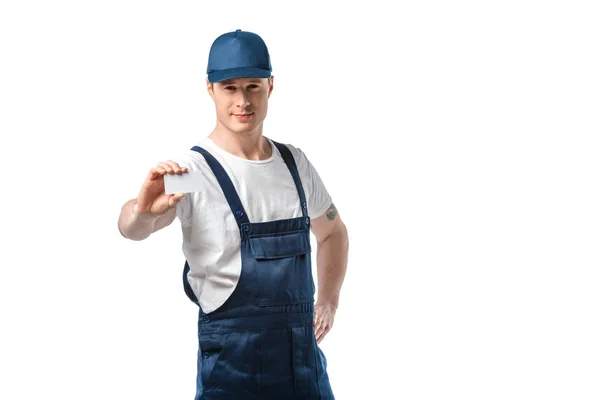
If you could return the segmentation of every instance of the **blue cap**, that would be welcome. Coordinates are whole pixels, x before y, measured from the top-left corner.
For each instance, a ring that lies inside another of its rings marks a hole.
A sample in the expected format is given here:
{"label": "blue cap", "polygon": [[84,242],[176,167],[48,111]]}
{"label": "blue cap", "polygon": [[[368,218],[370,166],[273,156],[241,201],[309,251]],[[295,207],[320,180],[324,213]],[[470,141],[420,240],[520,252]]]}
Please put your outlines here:
{"label": "blue cap", "polygon": [[225,33],[217,38],[213,43],[210,50],[207,70],[208,80],[212,83],[235,78],[266,78],[270,77],[272,71],[269,53],[266,44],[260,36],[251,32],[242,31],[239,29],[234,32]]}

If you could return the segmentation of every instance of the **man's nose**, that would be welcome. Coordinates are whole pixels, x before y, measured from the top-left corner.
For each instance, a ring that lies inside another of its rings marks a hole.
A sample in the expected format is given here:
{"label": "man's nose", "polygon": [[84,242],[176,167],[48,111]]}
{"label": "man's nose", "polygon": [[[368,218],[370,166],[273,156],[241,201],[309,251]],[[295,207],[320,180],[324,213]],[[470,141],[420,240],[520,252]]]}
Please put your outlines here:
{"label": "man's nose", "polygon": [[240,90],[238,91],[239,95],[237,99],[237,103],[238,107],[247,107],[250,103],[249,104],[249,99],[247,94],[244,90]]}

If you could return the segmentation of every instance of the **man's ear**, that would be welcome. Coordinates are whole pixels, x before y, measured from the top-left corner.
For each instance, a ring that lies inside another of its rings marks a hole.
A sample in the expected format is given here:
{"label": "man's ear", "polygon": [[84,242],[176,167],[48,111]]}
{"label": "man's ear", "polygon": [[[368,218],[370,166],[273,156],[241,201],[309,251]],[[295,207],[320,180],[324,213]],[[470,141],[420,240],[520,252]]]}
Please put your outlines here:
{"label": "man's ear", "polygon": [[213,100],[214,102],[214,87],[213,83],[209,82],[208,78],[206,78],[207,90],[209,94]]}
{"label": "man's ear", "polygon": [[269,98],[272,92],[274,87],[273,80],[274,82],[274,76],[271,76],[269,79],[269,89],[268,96]]}

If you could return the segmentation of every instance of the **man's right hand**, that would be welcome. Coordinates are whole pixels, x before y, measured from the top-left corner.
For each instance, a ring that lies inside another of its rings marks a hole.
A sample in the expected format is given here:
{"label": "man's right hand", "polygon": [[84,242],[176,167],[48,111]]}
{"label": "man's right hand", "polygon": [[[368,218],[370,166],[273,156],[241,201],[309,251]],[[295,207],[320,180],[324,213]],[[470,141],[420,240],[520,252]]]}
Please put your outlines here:
{"label": "man's right hand", "polygon": [[188,169],[180,167],[177,162],[169,161],[164,162],[159,162],[156,167],[151,169],[138,195],[137,203],[134,207],[135,212],[143,216],[158,217],[165,214],[171,209],[175,208],[184,195],[184,193],[170,194],[165,194],[164,175],[169,174],[181,174],[189,171]]}

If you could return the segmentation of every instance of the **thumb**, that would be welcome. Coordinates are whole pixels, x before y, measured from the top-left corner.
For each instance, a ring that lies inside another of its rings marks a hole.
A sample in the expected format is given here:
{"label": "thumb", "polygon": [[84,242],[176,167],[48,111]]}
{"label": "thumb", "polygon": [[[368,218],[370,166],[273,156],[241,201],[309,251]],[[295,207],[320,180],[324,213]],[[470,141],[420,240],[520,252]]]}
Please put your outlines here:
{"label": "thumb", "polygon": [[175,208],[177,204],[181,201],[184,196],[184,193],[176,193],[178,194],[171,195],[168,200],[169,209],[170,208]]}

